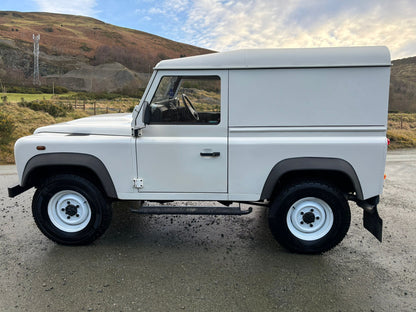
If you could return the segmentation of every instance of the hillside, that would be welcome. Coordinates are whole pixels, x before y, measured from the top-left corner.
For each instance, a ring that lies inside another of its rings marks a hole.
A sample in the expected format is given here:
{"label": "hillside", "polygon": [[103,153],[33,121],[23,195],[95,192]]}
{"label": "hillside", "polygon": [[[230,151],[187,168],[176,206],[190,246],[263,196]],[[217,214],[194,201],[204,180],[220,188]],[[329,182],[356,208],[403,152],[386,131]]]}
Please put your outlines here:
{"label": "hillside", "polygon": [[408,58],[396,60],[392,62],[390,86],[390,100],[389,107],[390,111],[407,112],[416,112],[416,57],[412,57]]}
{"label": "hillside", "polygon": [[[19,85],[32,83],[33,71],[33,34],[40,34],[40,74],[42,78],[42,84],[52,84],[64,86],[71,90],[101,92],[105,91],[116,92],[144,88],[152,68],[160,60],[208,53],[212,51],[176,42],[143,32],[116,26],[91,18],[79,16],[45,13],[29,13],[0,11],[0,88],[4,83]],[[416,112],[416,56],[404,59],[392,61],[389,110],[395,112]],[[98,65],[109,64],[104,67]]]}
{"label": "hillside", "polygon": [[45,77],[51,75],[61,75],[85,67],[84,65],[98,65],[112,63],[119,63],[128,69],[137,73],[149,73],[154,65],[160,60],[208,53],[212,51],[176,42],[150,34],[130,29],[114,26],[92,18],[60,14],[42,13],[28,13],[0,11],[0,80],[20,84],[25,81],[30,84],[33,74],[33,34],[40,34],[40,76]]}

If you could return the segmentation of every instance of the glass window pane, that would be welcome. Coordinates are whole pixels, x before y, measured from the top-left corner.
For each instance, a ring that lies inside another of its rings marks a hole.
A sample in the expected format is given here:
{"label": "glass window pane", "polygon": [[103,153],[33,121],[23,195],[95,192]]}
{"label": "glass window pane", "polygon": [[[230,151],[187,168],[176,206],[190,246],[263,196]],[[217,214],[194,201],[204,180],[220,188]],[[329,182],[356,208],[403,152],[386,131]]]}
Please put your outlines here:
{"label": "glass window pane", "polygon": [[190,124],[218,124],[220,121],[221,102],[220,93],[221,86],[219,77],[215,76],[164,76],[161,80],[153,98],[150,104],[151,108],[151,123],[167,123]]}

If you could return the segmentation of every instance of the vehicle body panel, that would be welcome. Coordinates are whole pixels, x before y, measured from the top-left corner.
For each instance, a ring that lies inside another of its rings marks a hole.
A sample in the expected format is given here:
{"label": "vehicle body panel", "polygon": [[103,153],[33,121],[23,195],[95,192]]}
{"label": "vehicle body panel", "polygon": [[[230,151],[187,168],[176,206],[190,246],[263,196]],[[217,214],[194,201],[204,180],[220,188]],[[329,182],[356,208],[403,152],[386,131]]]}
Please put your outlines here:
{"label": "vehicle body panel", "polygon": [[[386,151],[386,134],[390,56],[386,47],[369,47],[365,48],[348,48],[247,50],[214,54],[164,61],[158,64],[140,103],[133,111],[133,116],[125,115],[98,116],[56,125],[39,128],[34,135],[18,140],[16,144],[16,161],[20,179],[28,161],[35,155],[49,153],[77,153],[91,155],[100,159],[107,169],[113,181],[119,199],[177,200],[213,200],[256,201],[260,199],[267,178],[275,165],[287,159],[315,157],[341,159],[353,166],[362,189],[362,200],[381,194],[382,190]],[[221,122],[217,125],[161,125],[153,124],[145,125],[143,121],[145,104],[151,100],[160,80],[165,75],[184,75],[190,76],[217,75],[221,77]],[[200,152],[219,152],[221,157],[201,157]],[[143,178],[143,188],[134,188],[133,179]],[[36,150],[38,145],[46,146],[45,152]]]}
{"label": "vehicle body panel", "polygon": [[[145,100],[150,103],[158,82],[165,75],[174,76],[219,76],[221,80],[221,118],[219,124],[210,125],[188,124],[151,124],[142,130],[141,136],[137,138],[136,145],[138,161],[138,177],[142,178],[144,183],[143,188],[138,191],[142,193],[227,193],[228,138],[227,134],[228,120],[228,71],[205,71],[201,72],[189,71],[157,71],[155,82]],[[204,157],[199,154],[213,152],[220,153],[218,157]]]}

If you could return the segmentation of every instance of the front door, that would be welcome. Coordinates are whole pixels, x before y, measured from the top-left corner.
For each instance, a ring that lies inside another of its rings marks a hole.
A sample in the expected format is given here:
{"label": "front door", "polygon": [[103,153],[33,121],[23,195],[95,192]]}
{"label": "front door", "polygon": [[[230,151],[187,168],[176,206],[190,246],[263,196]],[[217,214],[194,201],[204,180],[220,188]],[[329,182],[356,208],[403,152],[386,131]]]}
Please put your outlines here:
{"label": "front door", "polygon": [[203,75],[188,71],[176,71],[174,72],[160,72],[156,75],[155,84],[150,90],[146,99],[150,107],[150,123],[142,131],[142,135],[137,139],[136,144],[138,159],[138,177],[143,179],[143,187],[139,191],[145,193],[227,193],[227,185],[228,140],[227,131],[227,105],[228,97],[227,93],[228,71],[204,71]]}

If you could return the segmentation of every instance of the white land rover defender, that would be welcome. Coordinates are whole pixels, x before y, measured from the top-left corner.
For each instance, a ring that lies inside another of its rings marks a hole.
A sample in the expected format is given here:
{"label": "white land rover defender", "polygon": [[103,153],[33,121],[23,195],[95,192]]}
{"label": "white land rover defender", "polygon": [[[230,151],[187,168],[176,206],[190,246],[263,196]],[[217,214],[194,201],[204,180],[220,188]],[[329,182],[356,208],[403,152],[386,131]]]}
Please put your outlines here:
{"label": "white land rover defender", "polygon": [[71,245],[90,243],[104,233],[110,223],[112,213],[111,202],[118,200],[131,200],[157,202],[174,201],[217,201],[223,204],[214,207],[142,206],[137,213],[174,214],[245,214],[251,211],[228,205],[232,202],[268,206],[270,229],[277,241],[291,251],[303,253],[321,253],[334,247],[343,239],[350,226],[349,199],[364,209],[364,226],[381,241],[382,223],[377,211],[379,196],[382,192],[387,146],[386,134],[390,69],[390,54],[385,46],[348,48],[244,50],[161,61],[156,67],[140,103],[131,114],[102,115],[39,128],[30,136],[19,139],[15,146],[15,156],[20,184],[9,189],[9,196],[13,197],[32,187],[36,188],[32,206],[35,222],[44,234],[57,243]]}

